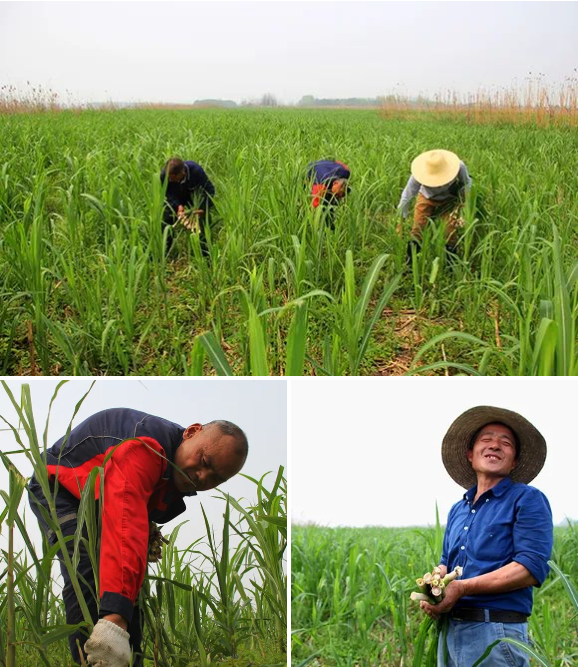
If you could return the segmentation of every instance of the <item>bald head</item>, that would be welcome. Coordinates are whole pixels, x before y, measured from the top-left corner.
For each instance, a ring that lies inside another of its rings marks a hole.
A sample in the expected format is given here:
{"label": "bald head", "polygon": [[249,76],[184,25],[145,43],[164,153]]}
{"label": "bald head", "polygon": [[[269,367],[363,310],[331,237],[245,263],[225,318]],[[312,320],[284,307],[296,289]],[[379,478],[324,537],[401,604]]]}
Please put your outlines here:
{"label": "bald head", "polygon": [[236,425],[227,421],[218,420],[203,425],[196,423],[188,427],[183,434],[183,440],[175,455],[175,464],[184,472],[185,476],[175,470],[173,477],[175,487],[182,493],[205,491],[215,488],[240,472],[246,460],[248,452],[248,446],[247,439],[243,431]]}
{"label": "bald head", "polygon": [[203,429],[216,428],[224,435],[228,435],[235,438],[237,445],[238,453],[246,459],[248,455],[248,443],[247,438],[243,430],[235,424],[229,421],[223,420],[215,420],[203,425]]}

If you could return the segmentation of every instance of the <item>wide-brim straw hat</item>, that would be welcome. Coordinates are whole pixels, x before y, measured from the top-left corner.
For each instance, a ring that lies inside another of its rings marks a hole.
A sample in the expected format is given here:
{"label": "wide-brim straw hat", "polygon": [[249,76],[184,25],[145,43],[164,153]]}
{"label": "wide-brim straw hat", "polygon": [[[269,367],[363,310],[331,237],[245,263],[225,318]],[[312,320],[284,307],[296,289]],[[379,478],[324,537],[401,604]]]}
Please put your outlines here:
{"label": "wide-brim straw hat", "polygon": [[477,476],[466,456],[469,445],[474,434],[485,425],[498,422],[506,425],[517,434],[520,445],[520,452],[516,466],[509,476],[515,482],[528,483],[536,477],[544,465],[547,452],[546,442],[543,436],[531,423],[518,413],[506,409],[489,406],[477,406],[466,411],[455,420],[447,431],[442,444],[442,459],[446,469],[455,482],[467,489],[477,484]]}
{"label": "wide-brim straw hat", "polygon": [[413,176],[419,183],[428,187],[438,187],[449,183],[455,179],[458,174],[460,166],[460,158],[454,153],[450,151],[441,149],[426,151],[413,160],[411,167],[411,172]]}

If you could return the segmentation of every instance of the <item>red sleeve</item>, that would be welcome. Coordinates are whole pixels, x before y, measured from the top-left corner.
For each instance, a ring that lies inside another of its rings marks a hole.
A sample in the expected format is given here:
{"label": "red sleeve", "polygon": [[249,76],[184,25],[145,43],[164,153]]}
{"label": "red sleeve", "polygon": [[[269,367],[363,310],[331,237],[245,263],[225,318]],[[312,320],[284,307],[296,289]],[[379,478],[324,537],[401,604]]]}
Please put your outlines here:
{"label": "red sleeve", "polygon": [[142,436],[140,440],[130,440],[117,447],[104,469],[104,496],[100,560],[100,574],[101,616],[116,612],[130,621],[134,603],[144,579],[147,563],[149,528],[147,504],[165,470],[166,461],[155,453],[165,456],[164,450],[156,440]]}
{"label": "red sleeve", "polygon": [[327,187],[323,184],[312,184],[312,193],[313,199],[312,203],[314,208],[316,208],[319,206],[321,198],[323,197],[327,189]]}

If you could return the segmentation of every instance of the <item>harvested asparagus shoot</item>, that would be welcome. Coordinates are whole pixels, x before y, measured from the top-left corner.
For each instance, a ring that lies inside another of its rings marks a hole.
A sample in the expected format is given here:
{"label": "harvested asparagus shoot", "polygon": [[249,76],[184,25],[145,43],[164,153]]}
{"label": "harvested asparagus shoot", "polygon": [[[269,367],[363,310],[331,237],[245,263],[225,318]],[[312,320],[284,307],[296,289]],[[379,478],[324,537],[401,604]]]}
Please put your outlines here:
{"label": "harvested asparagus shoot", "polygon": [[156,523],[151,521],[149,524],[149,541],[148,562],[152,563],[160,561],[162,558],[162,547],[163,543],[169,546],[169,541],[163,537]]}
{"label": "harvested asparagus shoot", "polygon": [[414,601],[425,601],[433,605],[439,603],[445,597],[445,587],[452,581],[461,576],[463,571],[462,567],[458,566],[441,579],[441,567],[432,568],[432,573],[425,573],[423,578],[417,578],[416,583],[421,590],[418,592],[411,592],[410,599]]}

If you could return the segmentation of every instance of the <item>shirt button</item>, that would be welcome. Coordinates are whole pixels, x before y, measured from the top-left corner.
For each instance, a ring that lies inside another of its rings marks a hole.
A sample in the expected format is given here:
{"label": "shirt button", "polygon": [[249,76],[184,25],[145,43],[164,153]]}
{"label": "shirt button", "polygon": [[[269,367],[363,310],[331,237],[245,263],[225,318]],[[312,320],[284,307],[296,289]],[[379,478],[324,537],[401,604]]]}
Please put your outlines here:
{"label": "shirt button", "polygon": [[463,550],[465,550],[465,546],[462,545],[460,549]]}
{"label": "shirt button", "polygon": [[489,500],[490,499],[486,499],[485,503],[486,501],[486,504]]}
{"label": "shirt button", "polygon": [[471,513],[475,513],[476,512],[475,509],[472,509]]}
{"label": "shirt button", "polygon": [[464,530],[468,530],[468,526],[464,526]]}

